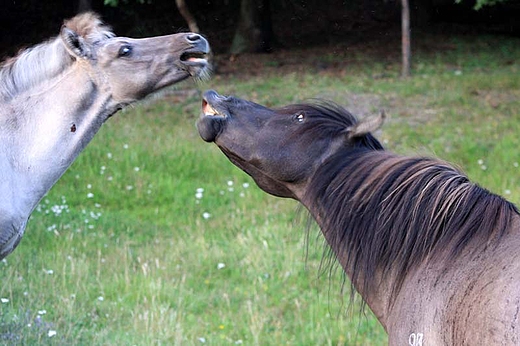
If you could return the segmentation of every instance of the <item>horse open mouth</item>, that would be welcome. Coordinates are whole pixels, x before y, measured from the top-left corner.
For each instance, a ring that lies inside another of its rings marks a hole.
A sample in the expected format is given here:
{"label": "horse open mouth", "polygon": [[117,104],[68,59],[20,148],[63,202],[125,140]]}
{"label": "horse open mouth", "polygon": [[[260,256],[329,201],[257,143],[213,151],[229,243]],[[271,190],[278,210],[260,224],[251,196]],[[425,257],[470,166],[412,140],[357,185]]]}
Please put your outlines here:
{"label": "horse open mouth", "polygon": [[208,63],[207,54],[208,53],[202,52],[185,52],[181,54],[180,59],[182,62],[187,63],[198,65],[204,65]]}
{"label": "horse open mouth", "polygon": [[206,98],[205,96],[202,100],[202,107],[201,105],[203,115],[208,117],[225,118],[228,116],[225,112],[220,111],[215,108],[216,106],[211,105]]}

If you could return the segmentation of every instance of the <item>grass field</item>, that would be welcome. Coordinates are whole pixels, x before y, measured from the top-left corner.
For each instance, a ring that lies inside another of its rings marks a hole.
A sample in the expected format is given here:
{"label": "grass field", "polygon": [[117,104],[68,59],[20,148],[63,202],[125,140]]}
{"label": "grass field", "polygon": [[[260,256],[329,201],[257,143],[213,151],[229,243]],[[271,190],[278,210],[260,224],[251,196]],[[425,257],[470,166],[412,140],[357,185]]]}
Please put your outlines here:
{"label": "grass field", "polygon": [[[348,304],[348,287],[339,269],[322,261],[323,243],[316,226],[306,235],[306,216],[294,201],[272,197],[260,191],[248,176],[228,162],[215,146],[202,142],[193,126],[200,112],[200,94],[176,92],[126,110],[109,120],[86,150],[40,204],[30,219],[26,234],[18,248],[0,264],[0,345],[380,345],[386,342],[386,334],[369,312],[359,314],[358,303]],[[276,62],[283,56],[269,55],[256,58],[261,72],[255,74],[223,73],[202,85],[186,84],[180,88],[215,89],[222,94],[234,94],[272,107],[316,97],[330,99],[346,106],[360,117],[385,109],[390,119],[377,135],[389,150],[404,154],[434,155],[459,165],[473,180],[516,203],[520,202],[520,40],[492,37],[455,37],[414,53],[414,77],[401,81],[398,56],[384,56],[370,51],[315,55],[294,51],[294,59],[304,55],[309,59],[290,69]],[[323,60],[328,65],[316,67]]]}

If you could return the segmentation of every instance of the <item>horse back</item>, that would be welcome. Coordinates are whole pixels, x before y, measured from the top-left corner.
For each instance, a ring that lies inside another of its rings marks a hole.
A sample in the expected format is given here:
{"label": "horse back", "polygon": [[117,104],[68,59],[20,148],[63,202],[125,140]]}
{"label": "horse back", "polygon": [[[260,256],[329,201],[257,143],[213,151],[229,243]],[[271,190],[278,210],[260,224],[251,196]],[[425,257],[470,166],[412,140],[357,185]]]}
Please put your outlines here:
{"label": "horse back", "polygon": [[458,258],[432,263],[426,263],[415,270],[405,282],[401,291],[388,314],[390,322],[387,329],[390,345],[410,345],[414,346],[431,345],[520,345],[520,218],[516,215],[510,228],[497,244],[489,244],[477,250],[470,245]]}

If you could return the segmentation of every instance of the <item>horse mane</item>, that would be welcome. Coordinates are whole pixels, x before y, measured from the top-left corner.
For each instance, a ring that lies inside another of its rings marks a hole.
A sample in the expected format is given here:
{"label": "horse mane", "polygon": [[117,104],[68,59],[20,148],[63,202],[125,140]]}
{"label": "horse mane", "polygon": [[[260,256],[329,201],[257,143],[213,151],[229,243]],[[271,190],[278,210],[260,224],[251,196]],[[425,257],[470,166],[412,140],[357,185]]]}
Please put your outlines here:
{"label": "horse mane", "polygon": [[[21,92],[38,85],[44,81],[52,78],[63,72],[66,68],[72,64],[73,60],[63,45],[60,37],[56,37],[47,41],[23,50],[16,56],[8,59],[0,66],[0,100],[7,101],[11,99]],[[89,43],[94,45],[108,38],[115,36],[112,32],[110,27],[104,24],[98,15],[91,12],[86,12],[70,19],[64,21],[64,25],[81,36]]]}
{"label": "horse mane", "polygon": [[[311,102],[307,103],[289,105],[275,110],[277,114],[296,114],[294,115],[304,114],[305,121],[297,132],[291,135],[297,137],[304,133],[311,134],[313,138],[323,140],[330,140],[336,138],[343,132],[354,125],[358,122],[357,118],[341,106],[333,102],[315,99]],[[354,146],[368,148],[376,150],[382,150],[383,148],[379,142],[371,133],[364,135],[354,139]]]}
{"label": "horse mane", "polygon": [[[375,151],[368,148],[343,148],[326,161],[315,173],[309,184],[307,199],[317,203],[324,233],[335,256],[344,260],[343,264],[349,271],[352,287],[367,293],[374,289],[379,279],[393,275],[396,279],[391,292],[391,302],[395,300],[406,276],[416,266],[429,258],[445,255],[448,260],[457,257],[471,242],[477,250],[494,243],[508,230],[513,215],[519,212],[513,204],[471,182],[458,170],[449,164],[433,158],[400,156],[386,151]],[[352,298],[356,289],[352,289]]]}

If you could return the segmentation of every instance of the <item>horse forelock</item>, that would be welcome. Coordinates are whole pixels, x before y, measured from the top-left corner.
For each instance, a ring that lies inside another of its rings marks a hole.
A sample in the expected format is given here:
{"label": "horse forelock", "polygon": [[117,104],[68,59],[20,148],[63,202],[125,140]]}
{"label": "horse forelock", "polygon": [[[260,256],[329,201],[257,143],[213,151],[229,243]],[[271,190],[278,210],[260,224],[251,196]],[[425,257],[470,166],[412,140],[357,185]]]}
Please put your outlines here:
{"label": "horse forelock", "polygon": [[392,277],[394,284],[390,293],[393,302],[407,274],[416,266],[428,259],[455,258],[471,243],[477,248],[497,242],[508,229],[513,215],[519,213],[512,203],[470,182],[463,174],[452,166],[437,159],[405,157],[382,151],[359,149],[335,154],[319,169],[309,184],[307,200],[317,201],[323,231],[332,250],[349,272],[352,284],[364,292],[371,292],[381,277]]}
{"label": "horse forelock", "polygon": [[[305,122],[293,136],[298,136],[304,133],[311,134],[313,138],[327,138],[331,139],[335,138],[349,128],[358,123],[357,118],[347,110],[334,102],[317,99],[310,103],[295,104],[274,110],[280,114],[292,114],[303,113],[305,117]],[[355,138],[354,146],[365,147],[378,150],[383,149],[382,145],[371,133]]]}
{"label": "horse forelock", "polygon": [[[59,37],[55,37],[47,41],[23,50],[16,56],[4,61],[0,67],[0,100],[7,101],[26,89],[36,86],[42,82],[58,75],[70,66],[73,60],[64,47]],[[109,26],[105,25],[96,13],[87,12],[65,21],[64,24],[79,35],[83,37],[89,43],[94,45],[106,39],[114,36]]]}
{"label": "horse forelock", "polygon": [[72,30],[87,41],[92,44],[96,44],[102,41],[115,36],[110,26],[104,23],[101,19],[99,15],[93,12],[85,12],[74,17],[70,19],[64,21],[64,25],[71,30]]}

